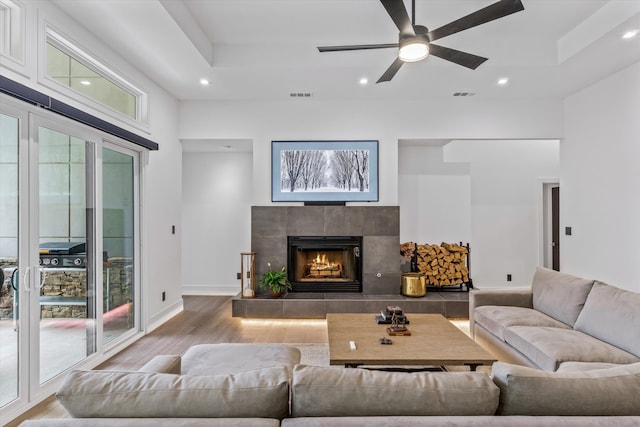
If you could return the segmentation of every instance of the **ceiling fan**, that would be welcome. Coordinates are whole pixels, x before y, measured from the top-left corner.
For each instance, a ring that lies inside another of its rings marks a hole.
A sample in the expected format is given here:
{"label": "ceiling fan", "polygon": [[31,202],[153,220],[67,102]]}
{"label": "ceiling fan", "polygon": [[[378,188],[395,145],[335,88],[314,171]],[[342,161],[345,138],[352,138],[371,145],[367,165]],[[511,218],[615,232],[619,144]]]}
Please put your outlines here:
{"label": "ceiling fan", "polygon": [[415,25],[415,0],[412,0],[412,18],[410,19],[403,0],[380,0],[400,32],[399,43],[334,46],[317,47],[320,52],[326,52],[394,48],[399,48],[398,57],[384,73],[376,83],[390,81],[398,71],[404,62],[414,62],[422,60],[430,54],[474,70],[489,58],[483,57],[434,44],[431,42],[459,32],[509,15],[524,10],[524,7],[521,0],[500,0],[488,6],[431,31],[427,27],[420,25]]}

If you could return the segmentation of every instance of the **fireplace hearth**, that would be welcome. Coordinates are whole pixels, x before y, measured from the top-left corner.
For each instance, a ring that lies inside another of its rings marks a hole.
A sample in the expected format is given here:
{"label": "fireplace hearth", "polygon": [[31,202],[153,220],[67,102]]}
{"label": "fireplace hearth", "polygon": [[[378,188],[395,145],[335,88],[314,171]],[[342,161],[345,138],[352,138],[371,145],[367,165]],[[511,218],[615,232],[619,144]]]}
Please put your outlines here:
{"label": "fireplace hearth", "polygon": [[292,285],[292,292],[362,292],[362,236],[288,236],[287,240],[288,252],[288,278]]}

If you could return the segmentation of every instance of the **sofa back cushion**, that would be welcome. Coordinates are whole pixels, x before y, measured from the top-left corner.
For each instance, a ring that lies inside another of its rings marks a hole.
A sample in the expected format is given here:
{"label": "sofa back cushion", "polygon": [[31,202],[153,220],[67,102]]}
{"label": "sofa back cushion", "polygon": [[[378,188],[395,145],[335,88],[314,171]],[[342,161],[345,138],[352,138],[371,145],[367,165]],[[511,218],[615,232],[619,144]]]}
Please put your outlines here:
{"label": "sofa back cushion", "polygon": [[201,418],[283,418],[288,415],[289,395],[288,369],[284,367],[272,367],[231,375],[205,376],[200,377],[157,373],[124,372],[116,371],[73,371],[66,378],[57,394],[58,399],[73,418],[142,418],[146,417],[159,418],[182,418],[186,417]]}
{"label": "sofa back cushion", "polygon": [[502,415],[563,416],[612,416],[621,415],[636,416],[640,415],[640,405],[637,400],[640,393],[640,363],[619,366],[612,368],[582,372],[561,373],[540,371],[532,368],[499,362],[495,362],[492,368],[493,381],[500,387],[500,403],[497,414]]}
{"label": "sofa back cushion", "polygon": [[596,282],[575,325],[575,329],[606,342],[640,357],[640,294],[614,287],[601,282]]}
{"label": "sofa back cushion", "polygon": [[553,318],[573,327],[584,305],[588,295],[593,285],[594,281],[580,278],[567,274],[544,268],[538,267],[535,272],[532,284],[533,308]]}
{"label": "sofa back cushion", "polygon": [[375,371],[364,369],[354,369],[297,365],[293,370],[292,393],[292,413],[294,417],[392,416],[457,415],[494,415],[498,402],[498,389],[485,373],[477,372],[441,373],[428,372],[410,373]]}

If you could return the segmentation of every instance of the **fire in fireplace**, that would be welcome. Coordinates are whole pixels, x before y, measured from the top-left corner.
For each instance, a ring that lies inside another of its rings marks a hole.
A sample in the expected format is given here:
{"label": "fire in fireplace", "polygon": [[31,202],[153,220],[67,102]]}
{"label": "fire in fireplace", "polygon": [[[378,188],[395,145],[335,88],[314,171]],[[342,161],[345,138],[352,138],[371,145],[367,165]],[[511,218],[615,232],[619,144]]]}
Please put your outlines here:
{"label": "fire in fireplace", "polygon": [[288,278],[292,285],[292,292],[362,292],[362,236],[288,236]]}

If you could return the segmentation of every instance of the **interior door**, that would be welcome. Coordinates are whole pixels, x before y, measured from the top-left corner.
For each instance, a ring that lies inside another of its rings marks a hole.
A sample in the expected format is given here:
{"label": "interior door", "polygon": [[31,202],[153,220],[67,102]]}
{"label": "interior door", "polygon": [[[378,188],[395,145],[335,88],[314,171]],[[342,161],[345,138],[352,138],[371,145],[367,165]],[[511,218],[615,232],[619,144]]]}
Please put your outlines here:
{"label": "interior door", "polygon": [[560,202],[560,187],[553,187],[552,190],[552,270],[560,271],[560,210],[559,206]]}

